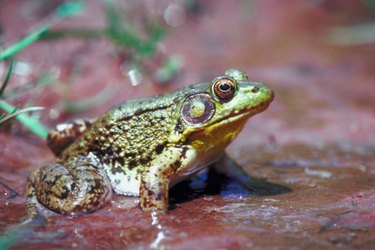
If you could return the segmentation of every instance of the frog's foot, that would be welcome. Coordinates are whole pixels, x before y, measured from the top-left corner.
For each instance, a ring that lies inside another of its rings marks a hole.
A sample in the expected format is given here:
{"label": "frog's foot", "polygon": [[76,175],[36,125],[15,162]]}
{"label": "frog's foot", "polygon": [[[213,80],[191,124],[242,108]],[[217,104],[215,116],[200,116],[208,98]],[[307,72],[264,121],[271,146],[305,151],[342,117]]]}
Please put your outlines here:
{"label": "frog's foot", "polygon": [[81,120],[76,120],[70,123],[66,123],[57,125],[56,129],[50,131],[47,138],[47,144],[54,154],[57,156],[69,146],[89,128],[90,128],[96,120],[94,119],[79,119]]}
{"label": "frog's foot", "polygon": [[68,162],[68,166],[75,166],[68,169],[62,165],[57,163],[51,164],[41,168],[30,176],[27,193],[28,193],[28,210],[30,218],[35,217],[37,213],[37,204],[38,202],[51,210],[62,214],[77,215],[94,211],[101,207],[111,198],[112,190],[109,180],[100,164],[99,160],[94,155],[90,155],[86,157],[80,157]]}
{"label": "frog's foot", "polygon": [[40,213],[39,208],[40,204],[37,199],[35,191],[35,189],[32,185],[30,181],[28,181],[26,189],[27,205],[27,213],[26,217],[22,220],[21,224],[45,224],[46,218]]}
{"label": "frog's foot", "polygon": [[168,208],[168,190],[169,182],[167,177],[161,173],[158,173],[154,175],[148,175],[142,178],[140,189],[139,197],[140,201],[140,205],[143,211],[162,210],[166,211]]}

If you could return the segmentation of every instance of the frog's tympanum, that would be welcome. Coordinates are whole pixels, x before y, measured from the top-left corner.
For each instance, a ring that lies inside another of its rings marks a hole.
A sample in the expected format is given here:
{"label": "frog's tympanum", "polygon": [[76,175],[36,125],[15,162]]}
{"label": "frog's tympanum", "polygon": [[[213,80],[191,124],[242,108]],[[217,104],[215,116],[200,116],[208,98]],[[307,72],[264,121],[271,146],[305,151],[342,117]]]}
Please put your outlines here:
{"label": "frog's tympanum", "polygon": [[[166,210],[168,206],[168,191],[170,187],[209,166],[215,167],[215,162],[224,154],[224,150],[239,133],[248,119],[250,117],[265,110],[274,98],[272,90],[259,82],[249,81],[246,73],[235,69],[231,69],[210,82],[188,86],[170,93],[147,98],[129,100],[111,109],[96,120],[76,122],[60,125],[48,135],[48,144],[57,157],[56,162],[40,168],[29,176],[27,191],[29,213],[35,213],[39,204],[61,214],[77,215],[97,210],[110,200],[113,194],[139,196],[140,206],[143,210]],[[221,172],[225,171],[230,175],[241,175],[239,179],[246,182],[246,172],[217,166]]]}

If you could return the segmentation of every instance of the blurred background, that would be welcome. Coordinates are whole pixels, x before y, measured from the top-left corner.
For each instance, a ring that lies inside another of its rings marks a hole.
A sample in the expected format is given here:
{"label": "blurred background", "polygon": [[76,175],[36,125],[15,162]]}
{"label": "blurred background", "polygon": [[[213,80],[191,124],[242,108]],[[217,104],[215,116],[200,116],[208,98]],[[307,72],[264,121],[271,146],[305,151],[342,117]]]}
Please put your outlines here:
{"label": "blurred background", "polygon": [[[282,244],[286,247],[297,245],[302,247],[314,242],[316,247],[369,247],[375,240],[371,234],[375,225],[373,179],[375,169],[375,1],[371,0],[263,0],[208,1],[186,0],[126,0],[56,1],[44,0],[0,0],[0,180],[4,189],[1,228],[13,223],[24,214],[22,191],[25,179],[32,170],[55,159],[43,142],[49,129],[59,123],[83,117],[96,117],[111,107],[127,99],[165,93],[183,86],[211,80],[229,68],[236,67],[246,71],[252,80],[264,82],[275,91],[275,100],[267,111],[251,119],[240,136],[229,148],[229,154],[243,164],[252,175],[291,186],[295,191],[285,199],[296,204],[294,210],[282,201],[271,205],[283,210],[281,218],[278,210],[260,210],[242,217],[228,226],[216,221],[207,221],[208,225],[220,224],[224,231],[214,232],[205,238],[210,246],[243,246],[272,247],[280,243],[279,238],[290,237]],[[274,220],[258,226],[262,232],[273,233],[275,241],[263,242],[255,230],[223,242],[217,239],[226,230],[241,231],[246,221],[251,224],[254,218],[265,218],[267,213],[275,215]],[[346,199],[358,199],[358,192],[367,199],[361,203],[364,207],[346,217],[345,212],[354,210]],[[285,226],[287,221],[293,227],[310,228],[306,237]],[[304,203],[316,208],[305,213],[300,201],[307,197],[311,197]],[[331,229],[331,224],[340,225],[326,235],[317,233]],[[247,210],[241,207],[241,212],[232,207],[231,212],[244,214]],[[360,233],[350,237],[353,228],[362,229]],[[173,240],[165,246],[184,247],[195,245],[174,245]],[[141,244],[132,237],[126,239],[132,244]],[[194,232],[187,232],[188,237],[194,237]],[[342,182],[351,183],[343,188]],[[21,207],[16,212],[12,207]],[[86,233],[83,238],[90,239]]]}
{"label": "blurred background", "polygon": [[[19,1],[0,1],[1,26],[0,43],[3,52],[0,64],[0,79],[5,79],[13,58],[15,61],[10,83],[2,92],[2,99],[19,108],[42,106],[47,109],[35,114],[47,127],[76,116],[95,116],[126,99],[168,91],[186,85],[210,80],[232,66],[248,71],[251,79],[265,82],[275,90],[276,98],[266,119],[259,118],[252,126],[254,141],[264,142],[264,133],[268,133],[276,143],[298,142],[319,144],[326,143],[364,143],[374,145],[374,140],[367,134],[374,132],[373,93],[375,27],[374,1],[315,0],[305,1],[196,1],[192,0],[166,1],[45,1],[41,0]],[[31,37],[30,42],[25,44],[25,40]]]}

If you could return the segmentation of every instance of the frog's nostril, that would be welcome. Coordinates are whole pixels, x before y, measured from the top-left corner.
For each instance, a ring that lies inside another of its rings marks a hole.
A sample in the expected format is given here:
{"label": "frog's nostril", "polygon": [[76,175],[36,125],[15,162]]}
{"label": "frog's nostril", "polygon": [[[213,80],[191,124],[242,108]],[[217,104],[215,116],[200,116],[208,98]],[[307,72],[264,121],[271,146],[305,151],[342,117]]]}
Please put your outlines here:
{"label": "frog's nostril", "polygon": [[252,93],[257,93],[259,91],[259,87],[258,86],[254,86],[251,90]]}

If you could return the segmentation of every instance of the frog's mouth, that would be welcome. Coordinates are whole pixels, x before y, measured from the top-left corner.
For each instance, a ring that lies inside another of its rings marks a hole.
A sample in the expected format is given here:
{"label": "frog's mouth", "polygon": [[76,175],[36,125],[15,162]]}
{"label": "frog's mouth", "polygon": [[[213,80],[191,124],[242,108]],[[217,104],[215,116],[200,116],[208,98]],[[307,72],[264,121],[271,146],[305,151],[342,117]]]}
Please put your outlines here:
{"label": "frog's mouth", "polygon": [[230,123],[241,119],[247,119],[257,114],[262,112],[267,109],[272,101],[272,100],[265,103],[261,103],[260,105],[253,107],[244,110],[231,112],[229,115],[222,118],[218,120],[213,123],[209,124],[209,126],[213,126],[226,123]]}

